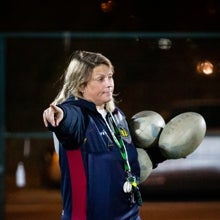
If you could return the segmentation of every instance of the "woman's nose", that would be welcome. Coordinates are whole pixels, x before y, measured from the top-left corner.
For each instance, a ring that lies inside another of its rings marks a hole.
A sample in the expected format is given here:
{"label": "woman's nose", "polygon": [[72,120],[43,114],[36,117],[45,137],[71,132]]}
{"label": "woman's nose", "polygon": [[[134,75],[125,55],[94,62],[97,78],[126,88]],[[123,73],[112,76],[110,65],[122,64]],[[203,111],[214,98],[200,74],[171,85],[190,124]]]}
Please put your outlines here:
{"label": "woman's nose", "polygon": [[107,79],[107,83],[108,87],[112,87],[113,85],[114,84],[112,79]]}

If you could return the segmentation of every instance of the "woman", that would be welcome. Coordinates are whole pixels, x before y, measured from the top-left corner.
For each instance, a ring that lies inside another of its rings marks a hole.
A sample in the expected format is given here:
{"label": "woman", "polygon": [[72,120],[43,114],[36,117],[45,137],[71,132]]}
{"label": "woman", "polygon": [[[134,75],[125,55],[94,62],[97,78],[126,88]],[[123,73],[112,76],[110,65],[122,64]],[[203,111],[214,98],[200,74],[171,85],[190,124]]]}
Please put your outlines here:
{"label": "woman", "polygon": [[61,171],[61,188],[63,205],[62,220],[140,220],[139,211],[139,205],[141,205],[141,198],[138,186],[140,174],[140,169],[136,149],[132,142],[127,123],[123,113],[115,104],[113,96],[114,88],[114,82],[113,78],[114,70],[113,66],[109,59],[99,53],[95,53],[86,51],[76,51],[73,55],[65,74],[63,86],[58,95],[50,106],[44,111],[43,116],[44,124],[50,131],[54,132],[59,141],[59,160]]}

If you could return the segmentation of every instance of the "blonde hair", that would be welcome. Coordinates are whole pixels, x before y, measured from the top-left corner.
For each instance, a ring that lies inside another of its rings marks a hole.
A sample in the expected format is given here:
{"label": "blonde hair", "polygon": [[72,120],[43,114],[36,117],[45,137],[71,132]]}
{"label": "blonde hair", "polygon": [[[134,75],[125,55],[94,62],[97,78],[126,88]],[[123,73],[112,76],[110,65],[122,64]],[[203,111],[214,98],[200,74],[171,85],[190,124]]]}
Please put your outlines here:
{"label": "blonde hair", "polygon": [[[53,102],[55,104],[59,104],[66,100],[68,97],[73,96],[76,98],[83,98],[83,93],[82,95],[81,89],[83,85],[85,86],[89,77],[92,72],[94,68],[102,64],[106,65],[111,68],[112,72],[114,72],[114,68],[110,60],[101,54],[99,53],[84,51],[75,51],[67,68],[64,74],[64,79],[63,86]],[[115,108],[115,104],[114,99],[106,103],[106,109],[109,111],[113,111]]]}

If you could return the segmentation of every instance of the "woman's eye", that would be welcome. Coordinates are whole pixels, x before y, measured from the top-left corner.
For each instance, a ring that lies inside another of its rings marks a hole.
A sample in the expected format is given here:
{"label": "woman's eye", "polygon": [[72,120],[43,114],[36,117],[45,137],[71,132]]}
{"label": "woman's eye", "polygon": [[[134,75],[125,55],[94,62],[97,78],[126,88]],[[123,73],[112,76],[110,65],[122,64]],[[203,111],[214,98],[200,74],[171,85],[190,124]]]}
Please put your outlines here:
{"label": "woman's eye", "polygon": [[98,81],[102,81],[106,78],[102,77],[99,77],[94,80]]}
{"label": "woman's eye", "polygon": [[99,81],[101,82],[106,80],[107,79],[113,79],[113,75],[109,75],[107,76],[102,76],[98,77],[94,80]]}

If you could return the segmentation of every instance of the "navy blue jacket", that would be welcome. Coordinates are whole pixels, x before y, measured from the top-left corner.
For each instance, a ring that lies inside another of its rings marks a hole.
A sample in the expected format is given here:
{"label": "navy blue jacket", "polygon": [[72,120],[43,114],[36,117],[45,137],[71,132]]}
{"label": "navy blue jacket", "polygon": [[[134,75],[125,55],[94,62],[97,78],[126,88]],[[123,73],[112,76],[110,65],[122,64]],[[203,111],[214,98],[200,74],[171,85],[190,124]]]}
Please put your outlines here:
{"label": "navy blue jacket", "polygon": [[[73,96],[58,106],[64,110],[64,117],[58,127],[49,129],[55,133],[60,143],[59,150],[59,159],[61,171],[61,185],[63,204],[62,220],[134,220],[138,219],[139,211],[137,203],[131,204],[129,194],[123,192],[123,185],[126,180],[126,173],[124,169],[124,163],[117,145],[116,145],[106,124],[100,113],[96,110],[96,106],[92,103],[82,99],[76,100]],[[123,131],[122,134],[127,151],[132,173],[138,179],[140,175],[140,169],[138,161],[136,148],[132,142],[127,122],[124,115],[117,107],[113,113],[118,127]]]}

